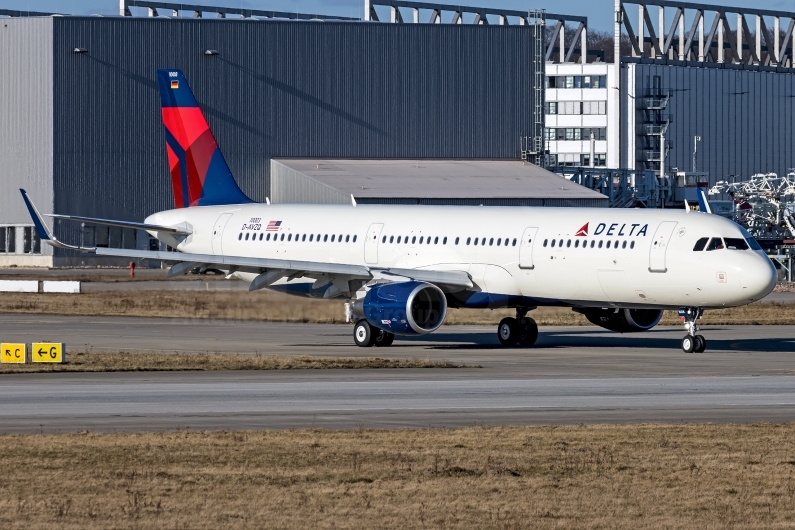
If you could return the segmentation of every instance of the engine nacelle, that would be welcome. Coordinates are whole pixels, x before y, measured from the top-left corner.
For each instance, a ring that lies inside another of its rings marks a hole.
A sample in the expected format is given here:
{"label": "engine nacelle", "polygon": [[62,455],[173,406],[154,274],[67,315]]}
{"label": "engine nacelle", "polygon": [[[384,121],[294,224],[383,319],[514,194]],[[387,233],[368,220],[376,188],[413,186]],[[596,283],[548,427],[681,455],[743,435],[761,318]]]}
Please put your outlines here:
{"label": "engine nacelle", "polygon": [[353,305],[353,312],[364,317],[371,325],[383,330],[400,335],[414,335],[431,333],[441,326],[446,316],[447,302],[444,293],[435,285],[423,282],[409,281],[407,282],[385,283],[372,286],[363,299],[357,300]]}
{"label": "engine nacelle", "polygon": [[588,308],[578,308],[576,310],[585,316],[591,323],[609,330],[622,333],[644,331],[649,330],[659,323],[663,315],[663,310],[657,309],[620,309]]}

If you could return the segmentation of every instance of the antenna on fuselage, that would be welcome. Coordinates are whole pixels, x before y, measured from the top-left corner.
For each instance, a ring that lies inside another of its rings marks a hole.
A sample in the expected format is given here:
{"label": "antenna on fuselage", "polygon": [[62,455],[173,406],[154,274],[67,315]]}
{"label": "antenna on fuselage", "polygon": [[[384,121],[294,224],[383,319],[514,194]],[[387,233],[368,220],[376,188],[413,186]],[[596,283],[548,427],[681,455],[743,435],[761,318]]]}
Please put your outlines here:
{"label": "antenna on fuselage", "polygon": [[270,201],[269,197],[266,197],[266,204],[269,205],[271,204]]}

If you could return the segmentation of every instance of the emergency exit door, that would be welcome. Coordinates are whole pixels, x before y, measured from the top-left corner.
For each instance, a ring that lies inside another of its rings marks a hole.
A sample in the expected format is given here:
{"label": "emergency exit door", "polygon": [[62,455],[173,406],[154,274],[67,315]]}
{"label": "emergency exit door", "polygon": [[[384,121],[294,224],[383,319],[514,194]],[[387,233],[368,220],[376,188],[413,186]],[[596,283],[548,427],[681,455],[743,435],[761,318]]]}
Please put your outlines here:
{"label": "emergency exit door", "polygon": [[519,253],[519,267],[522,269],[534,269],[533,254],[533,248],[538,228],[536,227],[529,227],[525,229],[521,242]]}
{"label": "emergency exit door", "polygon": [[369,264],[378,264],[378,239],[384,225],[381,223],[373,223],[370,227],[365,242],[365,262]]}

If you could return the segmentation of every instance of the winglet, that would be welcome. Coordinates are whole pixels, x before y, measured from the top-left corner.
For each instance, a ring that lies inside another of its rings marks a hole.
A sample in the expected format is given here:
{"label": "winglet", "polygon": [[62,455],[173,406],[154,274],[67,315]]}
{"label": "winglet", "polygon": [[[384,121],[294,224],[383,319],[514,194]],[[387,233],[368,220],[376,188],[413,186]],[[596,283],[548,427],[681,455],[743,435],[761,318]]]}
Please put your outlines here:
{"label": "winglet", "polygon": [[699,209],[702,212],[712,214],[710,206],[703,188],[697,188],[697,195],[698,199]]}
{"label": "winglet", "polygon": [[684,205],[686,213],[689,213],[690,211],[690,207],[688,202],[685,198],[684,203]]}
{"label": "winglet", "polygon": [[354,194],[351,194],[351,198],[352,206],[355,207],[357,206],[357,203],[353,195]]}
{"label": "winglet", "polygon": [[20,189],[24,201],[33,221],[35,228],[40,239],[44,241],[49,241],[54,239],[46,224],[44,222],[41,216],[29,198],[26,191],[24,189]]}
{"label": "winglet", "polygon": [[39,238],[52,246],[67,249],[91,252],[96,252],[96,248],[88,248],[68,245],[57,240],[45,223],[24,189],[20,189],[23,199],[30,214]]}

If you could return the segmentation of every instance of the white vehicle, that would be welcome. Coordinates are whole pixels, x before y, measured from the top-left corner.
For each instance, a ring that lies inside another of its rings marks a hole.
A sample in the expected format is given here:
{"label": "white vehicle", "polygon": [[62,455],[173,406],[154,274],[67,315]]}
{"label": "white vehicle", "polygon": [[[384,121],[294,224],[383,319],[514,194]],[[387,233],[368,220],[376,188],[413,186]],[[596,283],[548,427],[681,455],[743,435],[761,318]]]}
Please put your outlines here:
{"label": "white vehicle", "polygon": [[697,322],[704,310],[744,305],[765,297],[776,286],[777,270],[750,234],[732,221],[705,213],[671,210],[502,207],[339,205],[275,205],[254,203],[239,190],[181,71],[161,69],[158,74],[176,209],[155,213],[141,223],[52,214],[52,218],[143,229],[179,252],[165,252],[71,246],[56,240],[24,191],[22,193],[41,239],[52,245],[102,255],[160,260],[173,263],[169,276],[183,274],[198,266],[212,267],[250,282],[250,290],[266,288],[300,296],[346,299],[348,314],[355,321],[354,340],[358,346],[389,346],[397,335],[428,334],[441,327],[449,307],[490,308],[516,308],[516,318],[504,318],[497,328],[501,344],[532,346],[538,335],[537,324],[527,314],[538,306],[565,306],[581,313],[593,323],[616,332],[648,331],[658,323],[665,309],[679,310],[688,330],[681,344],[685,352],[704,351],[707,341],[698,333]]}

